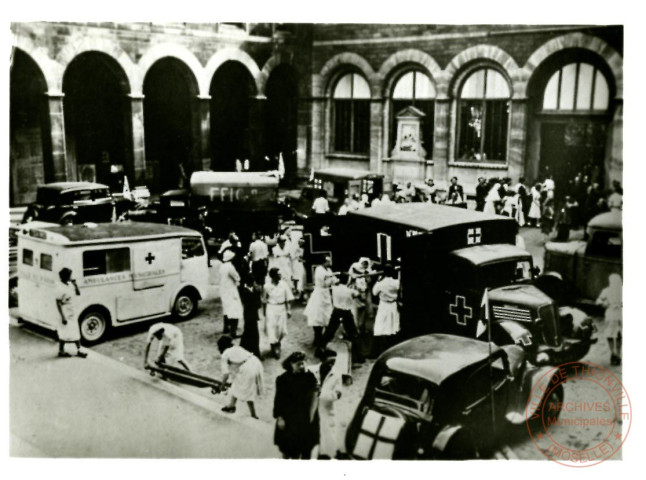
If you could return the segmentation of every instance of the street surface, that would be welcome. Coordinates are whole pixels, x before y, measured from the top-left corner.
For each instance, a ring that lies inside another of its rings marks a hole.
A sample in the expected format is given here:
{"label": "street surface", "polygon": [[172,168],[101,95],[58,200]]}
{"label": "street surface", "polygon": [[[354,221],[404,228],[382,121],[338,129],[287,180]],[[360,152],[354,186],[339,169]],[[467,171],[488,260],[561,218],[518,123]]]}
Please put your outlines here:
{"label": "street surface", "polygon": [[[88,360],[55,358],[56,345],[21,331],[32,327],[11,327],[11,423],[13,455],[45,456],[262,458],[277,456],[272,437],[273,424],[272,411],[276,377],[282,372],[281,361],[268,357],[263,360],[265,375],[265,392],[256,407],[260,420],[251,419],[245,404],[240,404],[231,421],[218,411],[227,401],[226,394],[212,395],[209,390],[181,385],[172,385],[157,378],[150,378],[143,371],[143,355],[149,322],[113,330],[112,338],[92,348],[94,354]],[[216,343],[223,329],[220,300],[214,297],[201,301],[198,316],[178,324],[183,333],[186,357],[195,372],[215,378],[220,377],[220,358]],[[339,446],[343,450],[345,430],[363,393],[372,363],[368,362],[353,369],[353,384],[345,387],[337,406],[339,429]],[[311,328],[307,327],[302,305],[295,305],[287,339],[283,343],[283,359],[294,350],[304,350],[311,364],[318,362],[313,354]],[[598,441],[598,431],[593,428],[567,429],[553,425],[549,432],[565,446],[581,450]],[[509,437],[508,445],[513,451],[509,458],[538,459],[545,458],[529,438],[523,426],[517,435]],[[589,381],[573,381],[565,384],[565,401],[605,401]],[[621,367],[609,367],[609,348],[602,336],[583,360],[603,365],[620,377]],[[522,236],[537,265],[541,266],[544,238],[538,229],[522,229]],[[111,363],[98,360],[102,355],[126,366],[127,374],[105,366]],[[159,390],[168,387],[187,392],[188,397],[178,397]],[[108,445],[97,438],[97,432],[106,432],[116,441]],[[91,398],[86,405],[76,403],[79,388]],[[239,421],[264,433],[250,435],[240,427]],[[269,348],[261,332],[261,351],[267,352]],[[67,422],[51,412],[67,412]],[[603,322],[598,317],[595,322],[599,330],[603,331]],[[217,284],[217,266],[212,275],[212,283]],[[208,406],[207,410],[195,406],[195,400]],[[49,395],[42,395],[44,386],[52,390]],[[136,433],[122,436],[123,429]]]}

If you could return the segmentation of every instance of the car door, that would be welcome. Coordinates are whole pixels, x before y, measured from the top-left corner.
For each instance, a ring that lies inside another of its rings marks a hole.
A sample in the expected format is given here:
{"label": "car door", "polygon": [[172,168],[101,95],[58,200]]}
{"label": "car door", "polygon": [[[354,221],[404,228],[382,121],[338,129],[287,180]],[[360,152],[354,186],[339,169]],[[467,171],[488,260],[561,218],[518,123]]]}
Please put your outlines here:
{"label": "car door", "polygon": [[491,364],[485,363],[479,367],[464,380],[462,393],[464,406],[462,413],[464,420],[468,422],[474,432],[481,438],[486,438],[494,433],[498,433],[502,425],[501,419],[506,410],[507,402],[507,384],[508,380],[503,363],[501,358],[494,358]]}

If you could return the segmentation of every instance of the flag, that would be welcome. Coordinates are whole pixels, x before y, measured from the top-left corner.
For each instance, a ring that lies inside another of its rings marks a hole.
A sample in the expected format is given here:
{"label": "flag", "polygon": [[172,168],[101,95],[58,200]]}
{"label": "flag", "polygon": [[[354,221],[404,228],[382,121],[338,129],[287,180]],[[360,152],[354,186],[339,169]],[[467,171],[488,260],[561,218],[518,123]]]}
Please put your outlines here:
{"label": "flag", "polygon": [[478,320],[476,334],[476,338],[480,337],[490,326],[489,311],[489,306],[488,289],[485,289],[481,303],[481,312],[484,312],[484,319],[487,323],[483,322],[482,315],[480,319]]}
{"label": "flag", "polygon": [[123,195],[122,195],[124,199],[132,200],[132,194],[130,190],[128,179],[126,175],[124,175],[123,190]]}
{"label": "flag", "polygon": [[311,170],[309,180],[310,183],[314,181],[314,170],[312,167]]}
{"label": "flag", "polygon": [[244,170],[247,171],[248,171],[250,166],[249,159],[245,159],[244,162]]}
{"label": "flag", "polygon": [[242,164],[240,160],[238,159],[236,159],[235,163],[237,172],[241,172],[242,170]]}
{"label": "flag", "polygon": [[280,152],[279,155],[278,174],[280,179],[282,179],[284,177],[285,173],[285,167],[282,152]]}

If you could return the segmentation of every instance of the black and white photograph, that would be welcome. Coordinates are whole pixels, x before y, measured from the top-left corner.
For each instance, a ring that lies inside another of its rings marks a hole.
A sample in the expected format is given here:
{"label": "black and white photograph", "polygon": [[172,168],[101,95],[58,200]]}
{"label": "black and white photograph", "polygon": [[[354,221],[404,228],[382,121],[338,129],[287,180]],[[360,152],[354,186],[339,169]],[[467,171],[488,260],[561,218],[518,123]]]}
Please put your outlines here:
{"label": "black and white photograph", "polygon": [[624,382],[623,362],[624,24],[563,22],[555,13],[553,22],[478,22],[436,22],[429,13],[400,22],[337,21],[223,22],[215,5],[195,22],[170,21],[83,21],[64,12],[50,20],[8,19],[9,58],[7,195],[9,203],[8,318],[8,456],[12,459],[302,459],[344,466],[363,460],[401,460],[485,462],[539,461],[557,476],[572,473],[566,469],[625,462],[623,446],[631,441],[633,383]]}

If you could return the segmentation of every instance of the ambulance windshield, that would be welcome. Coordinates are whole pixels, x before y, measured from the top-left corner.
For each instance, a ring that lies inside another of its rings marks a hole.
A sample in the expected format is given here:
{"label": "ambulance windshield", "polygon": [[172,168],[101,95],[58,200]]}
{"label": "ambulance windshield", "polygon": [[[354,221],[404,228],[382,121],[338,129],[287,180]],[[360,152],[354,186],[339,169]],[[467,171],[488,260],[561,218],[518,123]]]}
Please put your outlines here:
{"label": "ambulance windshield", "polygon": [[516,283],[522,283],[532,279],[532,264],[530,259],[514,259],[501,262],[493,263],[484,265],[480,268],[479,277],[482,281],[487,283],[486,287],[495,288]]}

